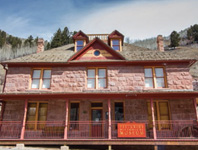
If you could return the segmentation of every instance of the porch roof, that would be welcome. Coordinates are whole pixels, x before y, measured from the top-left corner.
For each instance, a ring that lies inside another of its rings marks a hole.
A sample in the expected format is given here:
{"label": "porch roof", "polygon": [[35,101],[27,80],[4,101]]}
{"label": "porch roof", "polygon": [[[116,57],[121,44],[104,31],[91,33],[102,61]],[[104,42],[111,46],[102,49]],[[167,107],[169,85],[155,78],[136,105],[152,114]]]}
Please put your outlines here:
{"label": "porch roof", "polygon": [[0,96],[0,100],[7,99],[17,99],[21,98],[28,99],[34,98],[43,99],[43,98],[56,99],[60,98],[67,99],[73,98],[80,99],[87,99],[85,98],[99,99],[103,98],[104,99],[120,99],[118,98],[127,99],[142,99],[140,98],[147,99],[158,99],[156,98],[165,99],[175,99],[190,98],[194,98],[198,97],[198,91],[194,91],[180,90],[182,91],[177,90],[173,91],[174,90],[145,90],[139,91],[121,92],[123,91],[118,92],[114,92],[106,90],[100,90],[88,91],[88,90],[84,92],[55,92],[37,91],[14,93],[1,93]]}

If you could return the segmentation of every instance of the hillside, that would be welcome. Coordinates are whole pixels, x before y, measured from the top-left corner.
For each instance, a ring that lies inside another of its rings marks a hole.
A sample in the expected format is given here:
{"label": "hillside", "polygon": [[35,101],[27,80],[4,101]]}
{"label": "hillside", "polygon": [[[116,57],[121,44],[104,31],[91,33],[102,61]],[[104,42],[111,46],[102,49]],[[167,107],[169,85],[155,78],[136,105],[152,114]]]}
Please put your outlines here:
{"label": "hillside", "polygon": [[[156,50],[157,48],[156,37],[152,37],[154,38],[150,38],[142,40],[138,40],[130,44],[133,44],[137,46],[151,49]],[[182,46],[190,47],[194,48],[198,48],[198,44],[196,43],[191,43],[187,38],[187,30],[190,28],[185,28],[187,29],[182,30],[179,32],[177,33],[179,34],[181,39],[179,45]],[[164,38],[164,45],[165,49],[168,49],[168,47],[170,44],[170,36],[166,36],[162,37]]]}
{"label": "hillside", "polygon": [[[5,31],[1,31],[0,29],[0,62],[2,61],[11,59],[27,55],[31,54],[36,52],[37,48],[36,40],[32,39],[34,38],[28,39],[30,38],[25,39],[17,37],[15,37],[6,33]],[[2,91],[4,79],[5,71],[1,65],[0,67],[0,91]],[[31,46],[29,42],[29,41],[31,40]]]}

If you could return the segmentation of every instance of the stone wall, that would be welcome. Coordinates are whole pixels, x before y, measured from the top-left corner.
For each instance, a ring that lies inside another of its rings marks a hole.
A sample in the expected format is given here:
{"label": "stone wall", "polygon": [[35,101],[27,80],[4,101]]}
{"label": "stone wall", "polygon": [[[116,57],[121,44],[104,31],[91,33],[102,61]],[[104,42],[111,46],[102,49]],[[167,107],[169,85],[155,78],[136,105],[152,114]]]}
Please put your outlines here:
{"label": "stone wall", "polygon": [[18,68],[13,67],[9,67],[6,78],[6,81],[5,92],[23,92],[29,89],[29,87],[31,76],[31,68],[29,67],[16,67]]}
{"label": "stone wall", "polygon": [[144,68],[140,66],[128,66],[124,67],[118,66],[120,67],[108,67],[108,87],[110,91],[125,91],[142,90],[144,87]]}
{"label": "stone wall", "polygon": [[148,116],[147,113],[148,115],[147,105],[147,101],[145,100],[125,100],[125,120],[148,120]]}
{"label": "stone wall", "polygon": [[192,86],[193,79],[189,71],[189,69],[187,65],[170,65],[172,66],[167,66],[166,68],[167,80],[168,88],[173,89],[190,89],[192,90],[193,88],[193,84]]}
{"label": "stone wall", "polygon": [[196,118],[195,110],[193,100],[187,99],[186,100],[182,99],[180,100],[171,100],[169,101],[171,114],[171,119],[174,120],[195,120]]}
{"label": "stone wall", "polygon": [[58,67],[56,68],[52,68],[52,73],[51,86],[51,90],[54,91],[66,91],[64,92],[73,91],[83,91],[81,90],[85,89],[85,82],[86,68],[84,67]]}
{"label": "stone wall", "polygon": [[49,100],[48,103],[47,119],[47,121],[64,121],[65,119],[66,108],[66,104],[65,100]]}
{"label": "stone wall", "polygon": [[[27,67],[17,67],[19,68],[10,67],[8,71],[6,83],[5,92],[22,92],[41,91],[45,91],[68,92],[83,92],[87,90],[86,83],[86,67],[56,67],[52,68],[51,84],[51,88],[46,90],[40,90],[30,89],[31,72],[31,68]],[[145,89],[144,76],[144,66],[110,66],[106,68],[108,72],[107,74],[108,78],[107,79],[108,85],[107,90],[112,91],[132,91],[136,90],[137,91]],[[173,66],[166,66],[167,82],[169,89],[188,89],[193,90],[192,82],[193,80],[191,75],[190,75],[188,67],[185,65],[181,65]]]}
{"label": "stone wall", "polygon": [[21,121],[23,120],[24,110],[24,105],[25,103],[24,102],[26,101],[22,100],[14,100],[10,101],[6,101],[5,103],[5,106],[3,116],[3,121]]}

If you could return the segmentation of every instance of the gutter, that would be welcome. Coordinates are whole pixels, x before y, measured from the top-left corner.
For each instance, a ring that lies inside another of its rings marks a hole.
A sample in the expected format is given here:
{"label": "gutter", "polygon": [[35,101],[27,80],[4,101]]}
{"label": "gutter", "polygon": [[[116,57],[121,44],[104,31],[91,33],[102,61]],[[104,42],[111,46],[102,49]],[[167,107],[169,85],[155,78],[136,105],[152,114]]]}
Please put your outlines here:
{"label": "gutter", "polygon": [[3,87],[2,93],[4,93],[5,89],[6,81],[7,77],[8,65],[6,64],[2,64],[5,71],[6,71],[5,74],[4,82]]}

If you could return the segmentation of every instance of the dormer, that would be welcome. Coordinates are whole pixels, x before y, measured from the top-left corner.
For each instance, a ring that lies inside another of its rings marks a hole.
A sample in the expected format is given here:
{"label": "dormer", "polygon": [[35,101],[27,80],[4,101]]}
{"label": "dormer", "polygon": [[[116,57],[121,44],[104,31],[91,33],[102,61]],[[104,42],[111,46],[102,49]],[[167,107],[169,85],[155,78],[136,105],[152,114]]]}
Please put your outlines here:
{"label": "dormer", "polygon": [[75,46],[74,51],[77,52],[83,48],[89,41],[89,39],[87,35],[80,30],[80,31],[76,33],[73,37],[73,39]]}
{"label": "dormer", "polygon": [[109,33],[108,39],[108,43],[114,50],[118,51],[122,51],[123,42],[124,38],[124,35],[123,35],[119,32],[116,30],[114,31],[110,34]]}

